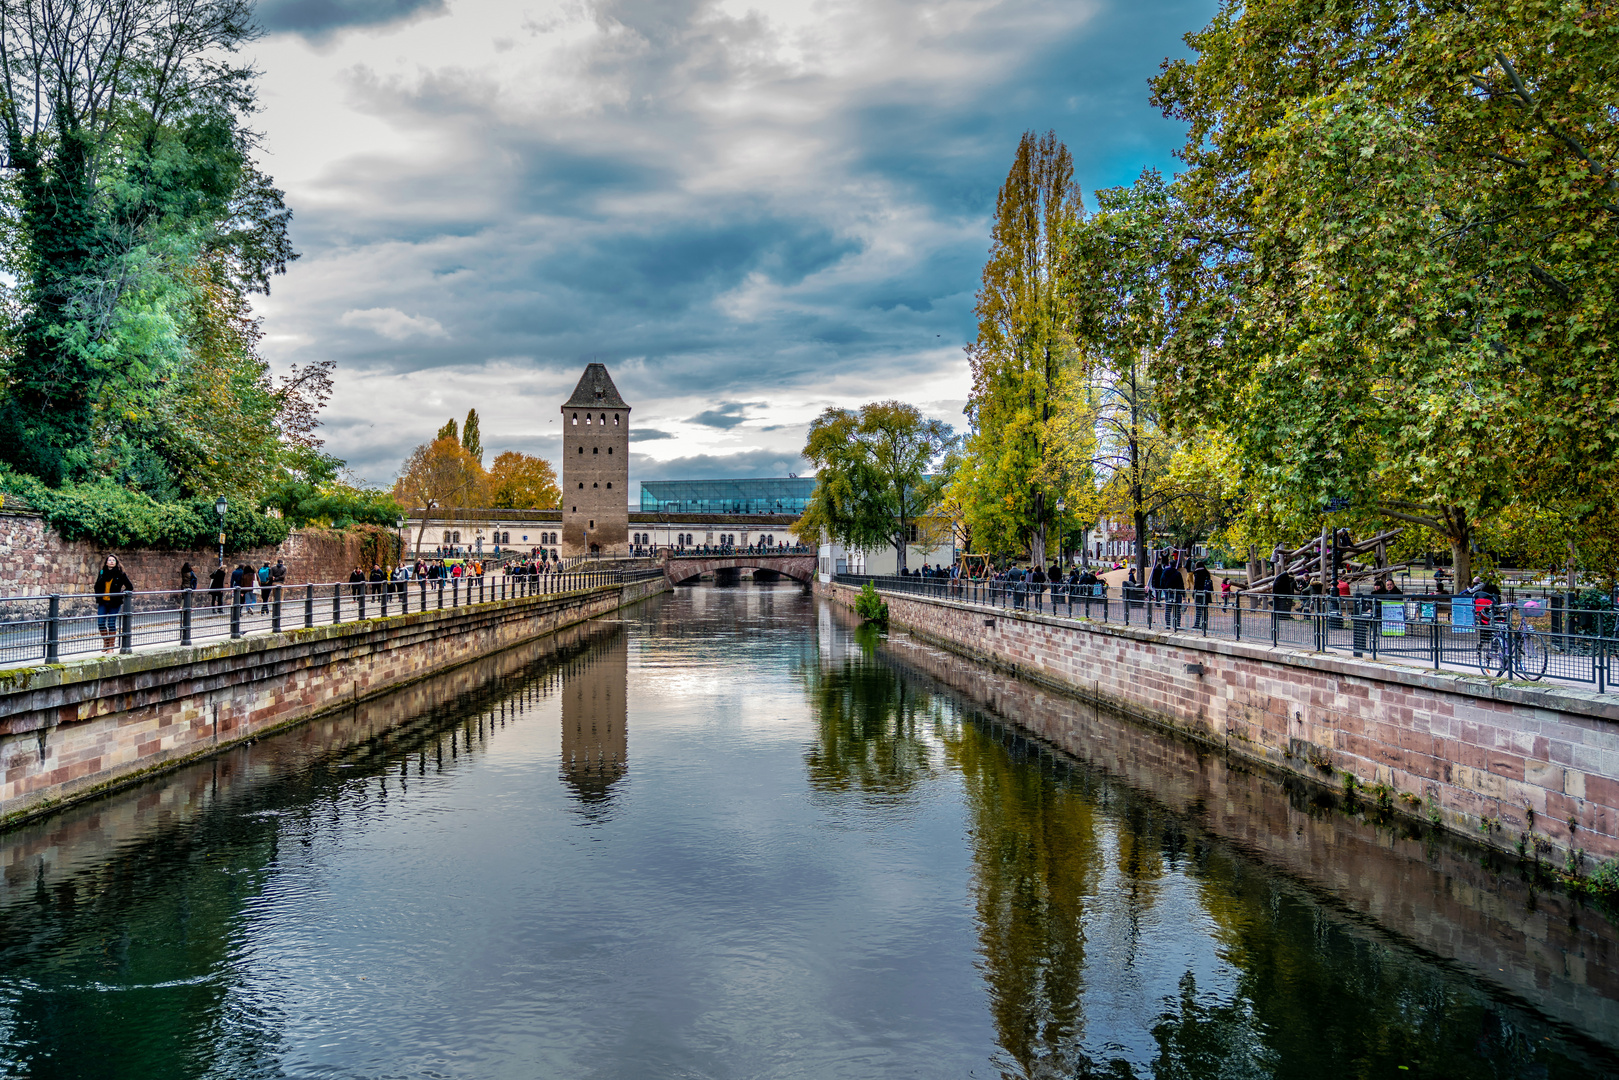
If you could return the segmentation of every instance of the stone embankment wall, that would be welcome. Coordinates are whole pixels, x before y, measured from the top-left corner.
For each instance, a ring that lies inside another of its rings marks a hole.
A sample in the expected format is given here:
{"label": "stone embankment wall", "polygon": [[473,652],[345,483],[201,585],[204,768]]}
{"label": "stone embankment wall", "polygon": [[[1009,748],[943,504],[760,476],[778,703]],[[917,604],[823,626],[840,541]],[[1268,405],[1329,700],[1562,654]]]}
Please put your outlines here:
{"label": "stone embankment wall", "polygon": [[908,675],[943,686],[1046,743],[1070,751],[1076,759],[1175,811],[1195,827],[1253,854],[1414,945],[1454,963],[1592,1034],[1619,1031],[1619,937],[1608,918],[1563,892],[1539,888],[1519,875],[1502,873],[1469,842],[1439,842],[1401,822],[1323,809],[1299,783],[1285,784],[1202,746],[918,641],[896,633],[880,654]]}
{"label": "stone embankment wall", "polygon": [[[1137,627],[1075,623],[1028,612],[1015,614],[885,592],[893,622],[932,642],[1281,770],[1340,788],[1347,772],[1363,787],[1385,786],[1394,811],[1428,820],[1509,850],[1539,843],[1543,857],[1560,860],[1573,848],[1600,860],[1619,856],[1619,696],[1538,684],[1503,684],[1329,654],[1305,653],[1253,643],[1222,641]],[[852,608],[856,589],[822,584],[819,591]]]}
{"label": "stone embankment wall", "polygon": [[[218,560],[217,548],[181,551],[100,547],[87,541],[65,541],[35,514],[0,511],[0,595],[47,595],[53,593],[88,593],[107,554],[117,555],[138,591],[178,588],[178,568],[190,561],[203,586]],[[252,549],[226,555],[227,568],[245,562],[255,567],[280,558],[286,561],[290,583],[346,581],[351,570],[365,559],[366,536],[328,530],[294,530],[282,545]]]}
{"label": "stone embankment wall", "polygon": [[0,672],[0,823],[24,817],[279,728],[308,719],[631,604],[669,587],[662,577],[626,585],[413,613],[368,621],[261,635],[195,647],[180,647]]}

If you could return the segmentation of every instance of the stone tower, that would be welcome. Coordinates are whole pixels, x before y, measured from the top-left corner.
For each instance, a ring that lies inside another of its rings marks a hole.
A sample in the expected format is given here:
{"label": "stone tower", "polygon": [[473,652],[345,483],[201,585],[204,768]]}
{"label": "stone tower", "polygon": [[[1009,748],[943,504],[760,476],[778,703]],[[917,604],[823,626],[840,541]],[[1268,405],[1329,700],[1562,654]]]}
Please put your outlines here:
{"label": "stone tower", "polygon": [[562,555],[573,556],[596,554],[622,556],[628,554],[628,452],[630,407],[622,399],[603,364],[589,363],[569,400],[563,405],[562,492]]}

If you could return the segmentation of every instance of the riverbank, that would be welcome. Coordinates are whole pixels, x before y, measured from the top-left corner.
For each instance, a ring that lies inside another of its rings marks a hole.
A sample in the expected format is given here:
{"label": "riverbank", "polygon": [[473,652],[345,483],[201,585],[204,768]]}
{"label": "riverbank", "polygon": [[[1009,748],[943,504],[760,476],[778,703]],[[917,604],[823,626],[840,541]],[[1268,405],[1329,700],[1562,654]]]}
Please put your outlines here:
{"label": "riverbank", "polygon": [[280,729],[300,723],[637,602],[669,588],[663,576],[627,584],[415,612],[356,623],[284,631],[206,644],[0,671],[0,826],[19,821]]}
{"label": "riverbank", "polygon": [[[1274,769],[1354,793],[1403,815],[1516,852],[1583,869],[1619,855],[1619,697],[1569,688],[1501,683],[1345,657],[1176,633],[980,607],[949,600],[883,591],[894,624],[943,647]],[[817,592],[851,609],[857,589],[820,582]]]}

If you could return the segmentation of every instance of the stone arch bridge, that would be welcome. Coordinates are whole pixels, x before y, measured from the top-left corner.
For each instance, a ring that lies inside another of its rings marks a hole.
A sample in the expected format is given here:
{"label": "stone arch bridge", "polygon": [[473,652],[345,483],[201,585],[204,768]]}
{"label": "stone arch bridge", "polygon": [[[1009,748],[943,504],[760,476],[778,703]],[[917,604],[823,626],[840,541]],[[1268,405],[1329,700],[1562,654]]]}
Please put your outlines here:
{"label": "stone arch bridge", "polygon": [[805,584],[812,582],[816,572],[816,556],[812,551],[789,554],[737,553],[680,554],[665,550],[662,557],[665,575],[672,585],[703,574],[726,569],[757,569],[770,570]]}

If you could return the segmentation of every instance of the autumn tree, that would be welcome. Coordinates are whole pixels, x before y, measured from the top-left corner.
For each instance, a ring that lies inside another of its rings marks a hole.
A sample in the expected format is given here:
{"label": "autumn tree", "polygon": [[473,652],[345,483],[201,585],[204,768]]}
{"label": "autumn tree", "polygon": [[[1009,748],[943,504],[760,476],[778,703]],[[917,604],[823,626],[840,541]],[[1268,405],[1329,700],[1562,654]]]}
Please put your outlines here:
{"label": "autumn tree", "polygon": [[443,437],[417,447],[404,464],[394,487],[394,497],[402,506],[420,509],[422,514],[416,543],[419,548],[429,520],[459,508],[486,506],[488,476],[472,455],[455,438]]}
{"label": "autumn tree", "polygon": [[513,509],[550,509],[560,505],[560,491],[555,470],[549,461],[517,452],[508,451],[497,456],[489,473],[489,505],[496,508]]}
{"label": "autumn tree", "polygon": [[1052,132],[1040,137],[1024,134],[1007,178],[997,196],[991,247],[975,309],[979,322],[976,340],[967,348],[973,381],[967,408],[975,531],[993,546],[1027,546],[1033,562],[1045,564],[1048,532],[1060,494],[1052,482],[1050,458],[1058,448],[1052,437],[1052,420],[1065,406],[1064,393],[1074,384],[1063,376],[1075,357],[1061,308],[1063,286],[1069,275],[1067,238],[1083,211],[1069,152]]}
{"label": "autumn tree", "polygon": [[890,545],[896,551],[897,569],[904,572],[910,531],[938,502],[945,481],[934,468],[957,441],[949,424],[925,418],[914,406],[891,400],[864,405],[859,411],[828,407],[811,425],[802,455],[816,467],[817,482],[805,511],[793,528],[800,542],[816,546],[825,538],[866,551]]}
{"label": "autumn tree", "polygon": [[459,443],[459,438],[457,421],[452,417],[440,428],[435,436],[435,441],[446,439],[454,440]]}

